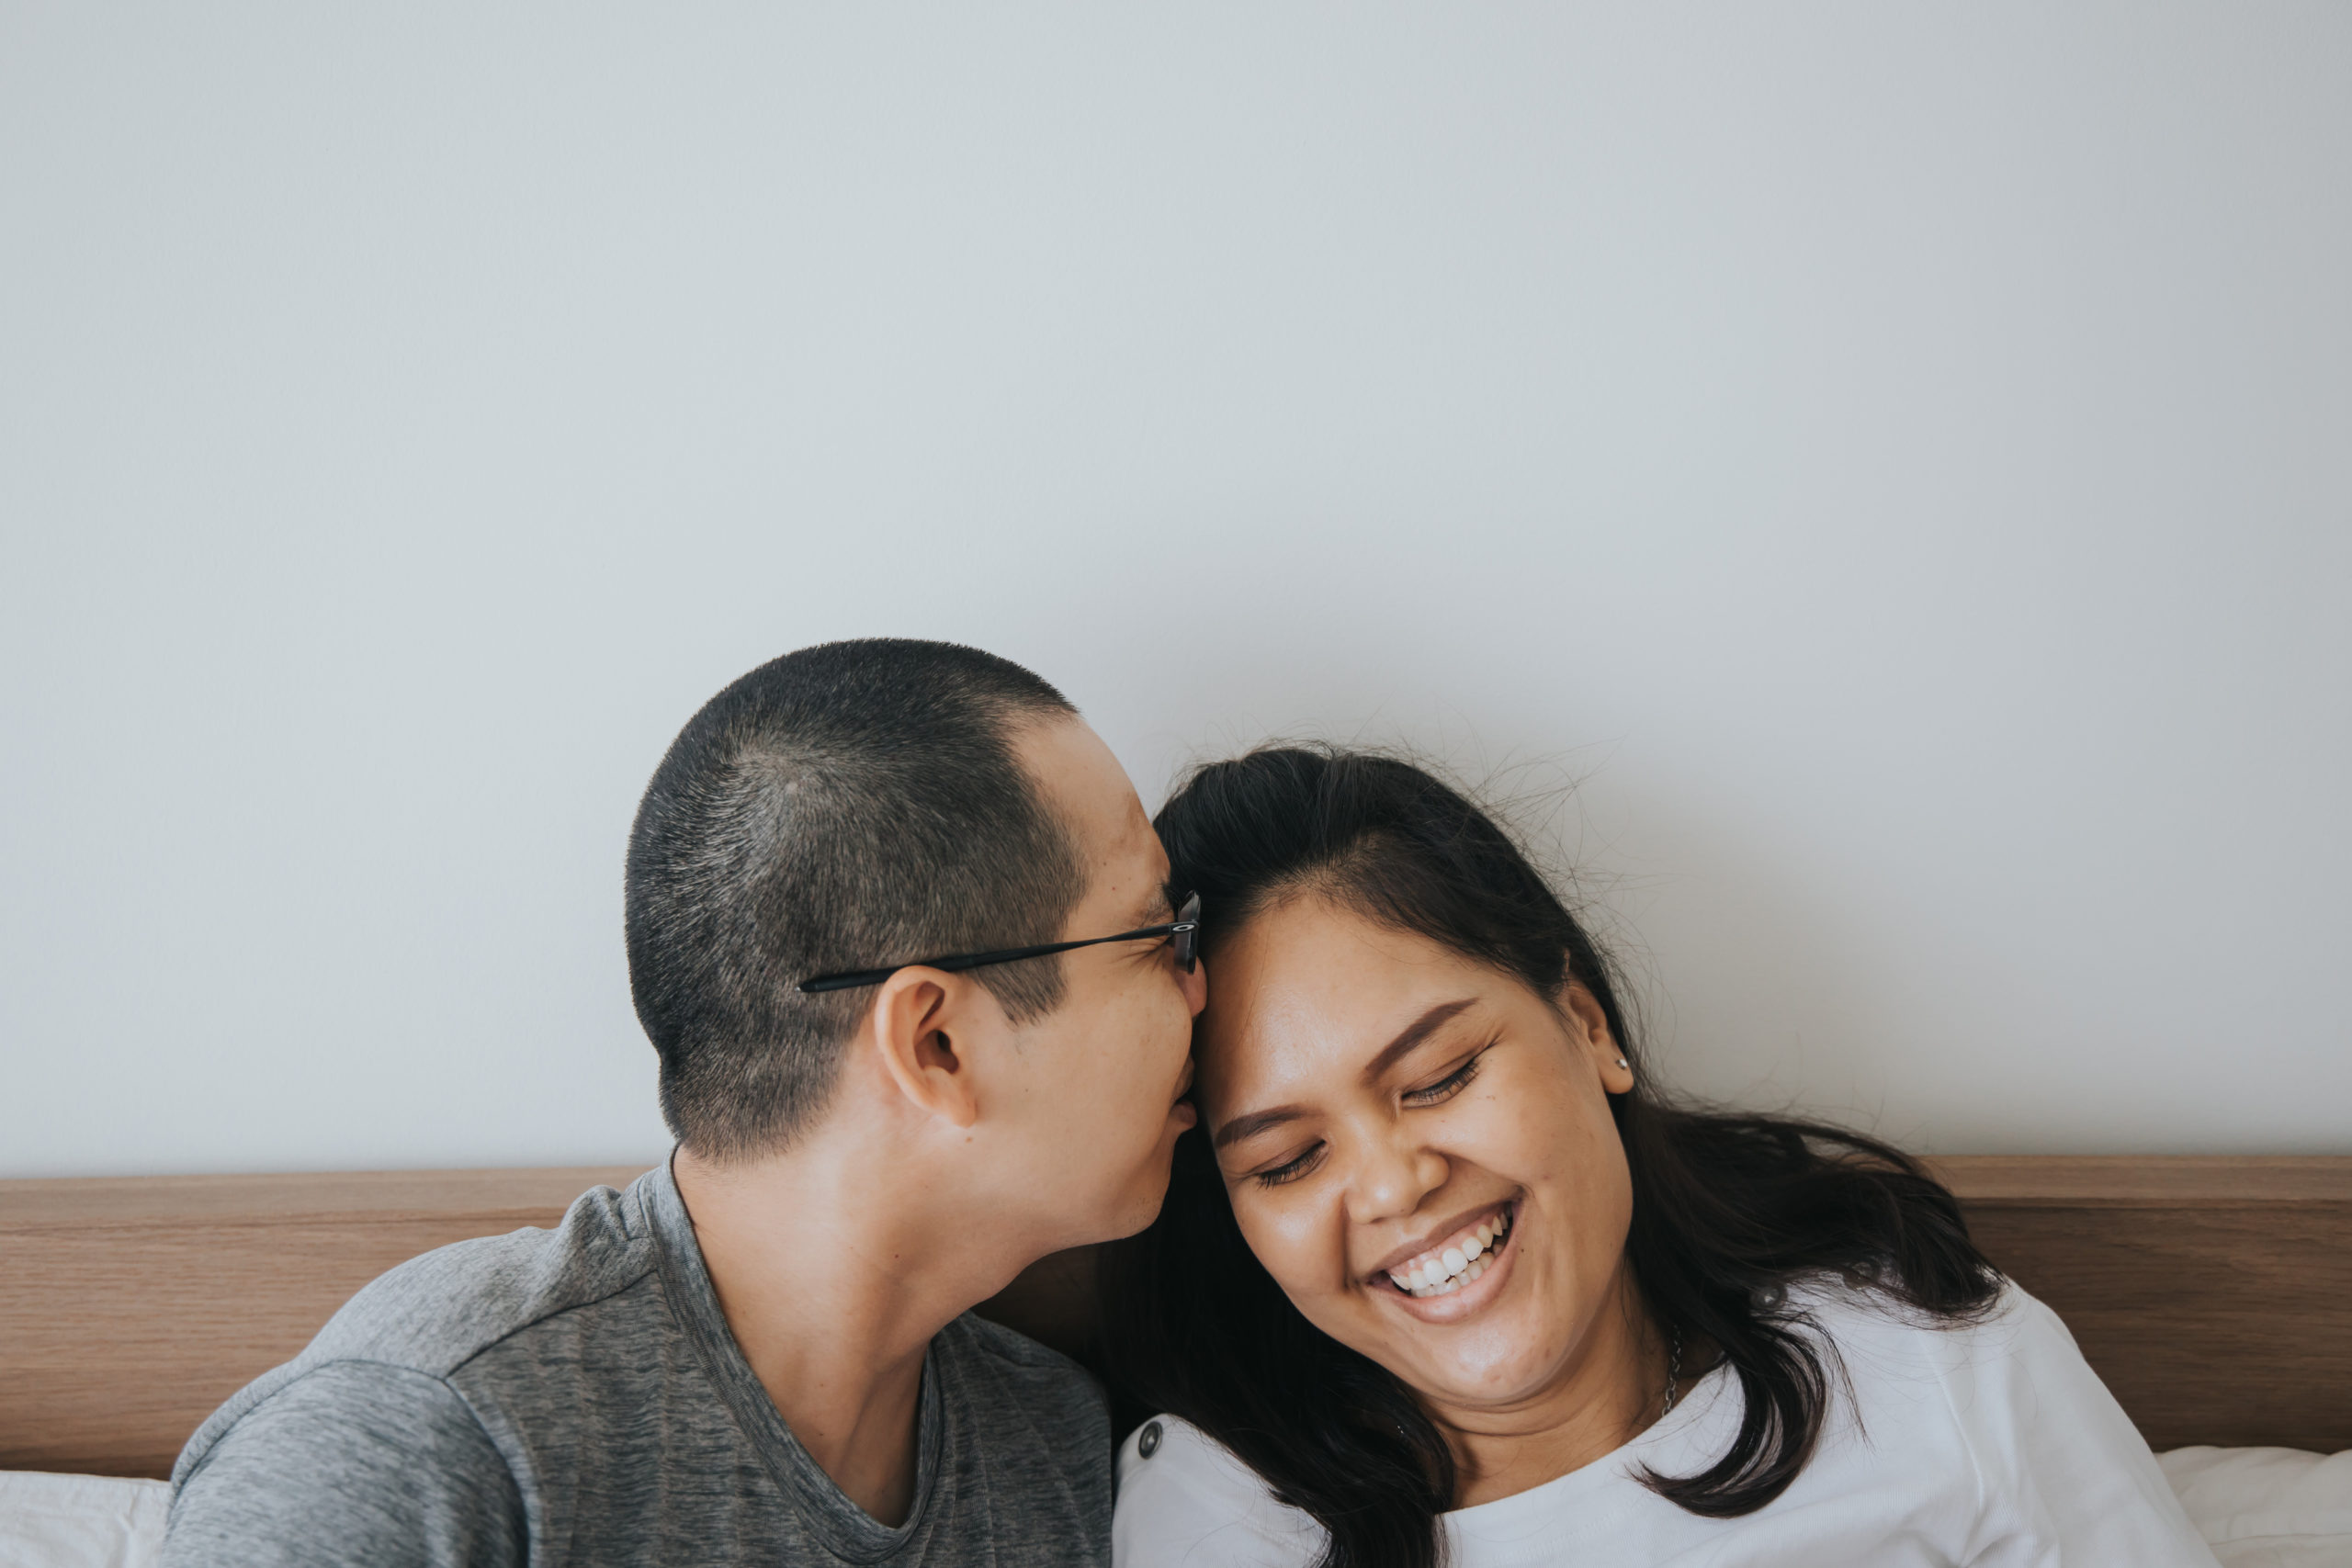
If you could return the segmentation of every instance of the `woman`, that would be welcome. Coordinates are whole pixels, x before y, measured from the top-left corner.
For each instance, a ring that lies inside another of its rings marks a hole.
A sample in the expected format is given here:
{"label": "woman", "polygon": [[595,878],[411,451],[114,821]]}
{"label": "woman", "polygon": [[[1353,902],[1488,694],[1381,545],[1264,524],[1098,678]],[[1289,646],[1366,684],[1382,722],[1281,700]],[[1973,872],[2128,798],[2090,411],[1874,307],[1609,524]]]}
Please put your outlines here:
{"label": "woman", "polygon": [[2048,1310],[2004,1280],[1972,1246],[1952,1197],[1897,1150],[1826,1126],[1675,1110],[1648,1084],[1604,957],[1511,840],[1464,797],[1409,764],[1355,752],[1284,748],[1204,768],[1158,819],[1180,883],[1203,895],[1212,987],[1196,1036],[1198,1129],[1184,1135],[1160,1220],[1109,1259],[1104,1281],[1115,1373],[1160,1415],[1127,1438],[1114,1540],[1120,1568],[1243,1564],[1491,1568],[1515,1564],[2212,1564],[2139,1437]]}

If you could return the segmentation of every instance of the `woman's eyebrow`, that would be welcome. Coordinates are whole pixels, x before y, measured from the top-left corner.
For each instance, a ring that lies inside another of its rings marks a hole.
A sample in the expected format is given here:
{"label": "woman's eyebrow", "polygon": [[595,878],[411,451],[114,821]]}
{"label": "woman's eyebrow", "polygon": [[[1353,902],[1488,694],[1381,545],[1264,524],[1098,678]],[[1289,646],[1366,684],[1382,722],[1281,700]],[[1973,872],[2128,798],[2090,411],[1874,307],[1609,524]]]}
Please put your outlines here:
{"label": "woman's eyebrow", "polygon": [[1305,1107],[1295,1105],[1285,1105],[1237,1117],[1227,1122],[1215,1135],[1213,1146],[1221,1149],[1231,1144],[1308,1114]]}
{"label": "woman's eyebrow", "polygon": [[1433,1006],[1408,1025],[1374,1057],[1362,1072],[1363,1080],[1368,1084],[1379,1079],[1401,1058],[1420,1044],[1440,1027],[1473,1005],[1475,999],[1466,998]]}

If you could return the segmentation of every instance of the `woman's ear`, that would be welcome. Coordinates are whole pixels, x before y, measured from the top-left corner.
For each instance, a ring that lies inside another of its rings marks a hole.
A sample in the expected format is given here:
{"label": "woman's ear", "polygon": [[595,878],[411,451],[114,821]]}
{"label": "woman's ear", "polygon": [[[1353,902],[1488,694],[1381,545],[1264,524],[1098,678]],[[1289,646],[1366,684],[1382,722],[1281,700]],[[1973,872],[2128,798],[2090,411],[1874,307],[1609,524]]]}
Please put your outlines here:
{"label": "woman's ear", "polygon": [[1563,990],[1562,1010],[1575,1032],[1582,1033],[1582,1042],[1598,1072],[1604,1090],[1611,1095],[1630,1092],[1635,1082],[1628,1056],[1614,1037],[1604,1010],[1596,996],[1579,981],[1570,980]]}
{"label": "woman's ear", "polygon": [[899,970],[880,985],[870,1024],[884,1071],[902,1097],[922,1111],[967,1130],[979,1114],[976,1074],[957,1048],[974,986],[939,971],[914,967]]}

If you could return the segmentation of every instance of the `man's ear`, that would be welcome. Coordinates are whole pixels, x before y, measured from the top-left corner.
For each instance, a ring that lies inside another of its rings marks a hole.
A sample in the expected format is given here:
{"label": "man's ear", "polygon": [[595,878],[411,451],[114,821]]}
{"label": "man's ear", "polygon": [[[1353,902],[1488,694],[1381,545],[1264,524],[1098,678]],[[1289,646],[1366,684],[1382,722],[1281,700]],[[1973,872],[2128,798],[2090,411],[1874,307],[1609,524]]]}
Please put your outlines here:
{"label": "man's ear", "polygon": [[871,1025],[885,1070],[902,1096],[921,1110],[961,1128],[969,1128],[978,1116],[978,1090],[968,1055],[959,1048],[979,987],[968,981],[938,970],[911,966],[897,971],[877,988]]}
{"label": "man's ear", "polygon": [[1632,1090],[1634,1077],[1621,1045],[1615,1041],[1604,1010],[1596,996],[1580,982],[1572,980],[1561,990],[1562,1008],[1573,1029],[1581,1033],[1606,1092],[1618,1095]]}

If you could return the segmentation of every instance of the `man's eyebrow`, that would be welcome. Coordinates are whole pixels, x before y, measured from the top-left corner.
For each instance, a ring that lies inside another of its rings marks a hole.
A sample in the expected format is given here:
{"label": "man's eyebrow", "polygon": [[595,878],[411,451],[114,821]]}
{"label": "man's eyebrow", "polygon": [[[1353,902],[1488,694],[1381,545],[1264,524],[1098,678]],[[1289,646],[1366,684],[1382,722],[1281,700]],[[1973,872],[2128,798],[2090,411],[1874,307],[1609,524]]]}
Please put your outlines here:
{"label": "man's eyebrow", "polygon": [[1377,1080],[1401,1058],[1420,1044],[1436,1030],[1472,1006],[1475,998],[1462,998],[1431,1007],[1396,1036],[1363,1069],[1362,1077],[1366,1084]]}
{"label": "man's eyebrow", "polygon": [[1214,1146],[1221,1149],[1234,1143],[1306,1115],[1306,1108],[1295,1105],[1286,1105],[1245,1114],[1230,1121],[1215,1134]]}

